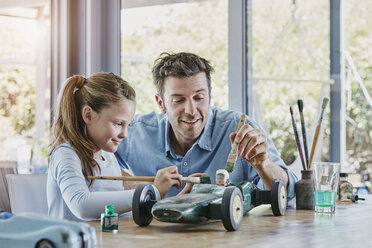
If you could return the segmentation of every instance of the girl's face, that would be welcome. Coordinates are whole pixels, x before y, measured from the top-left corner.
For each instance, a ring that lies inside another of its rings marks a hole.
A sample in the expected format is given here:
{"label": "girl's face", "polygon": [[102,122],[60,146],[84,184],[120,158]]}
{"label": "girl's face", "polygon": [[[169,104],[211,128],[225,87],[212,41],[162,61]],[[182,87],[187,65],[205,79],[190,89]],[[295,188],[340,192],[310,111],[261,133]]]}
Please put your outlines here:
{"label": "girl's face", "polygon": [[136,106],[136,102],[131,100],[125,99],[119,104],[113,104],[109,107],[105,108],[99,113],[94,111],[88,106],[84,106],[82,112],[83,118],[87,126],[87,131],[89,136],[98,148],[98,149],[95,153],[95,159],[97,154],[99,159],[101,158],[100,154],[102,150],[109,152],[115,152],[123,139],[127,138],[127,128],[133,119],[135,112]]}

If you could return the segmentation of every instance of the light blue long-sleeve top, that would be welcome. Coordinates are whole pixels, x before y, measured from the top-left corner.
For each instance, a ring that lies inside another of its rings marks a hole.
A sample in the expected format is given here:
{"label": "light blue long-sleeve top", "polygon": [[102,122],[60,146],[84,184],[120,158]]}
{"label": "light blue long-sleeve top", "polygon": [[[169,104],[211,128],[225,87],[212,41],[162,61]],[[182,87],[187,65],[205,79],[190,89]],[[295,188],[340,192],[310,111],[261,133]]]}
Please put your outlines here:
{"label": "light blue long-sleeve top", "polygon": [[[70,145],[65,143],[60,145],[55,148],[51,155],[47,180],[47,191],[48,213],[49,215],[70,220],[78,221],[99,219],[101,214],[105,212],[105,205],[114,205],[115,212],[120,213],[124,213],[131,210],[133,194],[134,190],[124,190],[122,181],[106,180],[95,180],[92,186],[88,188],[89,183],[84,177],[82,171],[81,162],[76,152]],[[121,176],[121,172],[120,167],[113,153],[102,151],[102,156],[105,161],[97,160],[102,172],[100,174],[97,167],[95,171],[95,175],[108,176]]]}
{"label": "light blue long-sleeve top", "polygon": [[[180,174],[185,177],[195,173],[206,173],[211,179],[213,184],[215,181],[215,174],[218,169],[225,168],[226,162],[231,149],[230,133],[236,132],[237,126],[240,119],[241,113],[234,111],[227,110],[211,107],[209,111],[209,117],[203,132],[197,140],[184,156],[177,155],[170,143],[169,135],[170,125],[166,114],[161,114],[153,112],[145,115],[136,115],[134,119],[128,128],[128,137],[121,144],[115,154],[121,167],[127,169],[137,176],[154,176],[158,170],[173,165],[177,165]],[[245,121],[255,129],[259,129],[266,135],[270,149],[268,156],[271,161],[282,168],[287,172],[289,181],[287,193],[288,199],[292,199],[295,195],[294,187],[297,180],[296,175],[291,171],[287,167],[283,161],[269,136],[261,129],[257,123],[247,116]],[[256,184],[259,188],[264,189],[264,184],[252,166],[244,159],[238,157],[234,170],[230,175],[230,181],[236,183],[246,180]],[[173,188],[168,192],[167,196],[172,196],[177,194],[180,190]]]}

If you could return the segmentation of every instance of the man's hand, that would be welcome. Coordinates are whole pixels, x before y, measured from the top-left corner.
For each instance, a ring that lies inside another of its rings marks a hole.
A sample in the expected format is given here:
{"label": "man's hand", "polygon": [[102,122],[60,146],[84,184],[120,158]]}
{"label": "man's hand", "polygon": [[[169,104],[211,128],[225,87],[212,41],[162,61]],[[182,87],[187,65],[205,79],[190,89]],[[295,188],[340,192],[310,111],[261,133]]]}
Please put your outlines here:
{"label": "man's hand", "polygon": [[[183,189],[178,195],[190,193],[190,191],[191,191],[194,184],[190,183],[186,183],[185,187]],[[195,173],[193,174],[192,174],[188,177],[198,177],[205,176],[208,174],[204,173]]]}
{"label": "man's hand", "polygon": [[157,188],[159,191],[161,198],[163,199],[170,188],[174,186],[175,187],[179,189],[181,187],[182,183],[182,177],[179,173],[178,175],[178,170],[177,166],[171,166],[158,170],[155,179],[154,184]]}
{"label": "man's hand", "polygon": [[231,133],[230,138],[231,142],[234,142],[238,144],[238,156],[239,156],[247,161],[255,168],[260,169],[268,159],[269,147],[266,136],[259,130],[253,128],[249,125],[245,123],[240,129],[238,133]]}
{"label": "man's hand", "polygon": [[266,189],[271,189],[271,184],[274,179],[282,179],[287,186],[288,184],[288,176],[285,170],[281,167],[277,165],[270,161],[268,157],[269,151],[269,145],[266,136],[259,130],[254,128],[247,124],[244,124],[237,133],[230,133],[230,141],[238,144],[238,156],[244,159],[250,163],[256,171],[262,180],[264,184]]}

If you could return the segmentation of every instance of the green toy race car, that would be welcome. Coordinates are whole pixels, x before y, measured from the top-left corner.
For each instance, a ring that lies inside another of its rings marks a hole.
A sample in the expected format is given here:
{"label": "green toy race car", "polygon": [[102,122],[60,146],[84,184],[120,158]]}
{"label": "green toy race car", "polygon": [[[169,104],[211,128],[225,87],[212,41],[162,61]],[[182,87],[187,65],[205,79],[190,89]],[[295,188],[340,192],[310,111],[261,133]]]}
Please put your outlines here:
{"label": "green toy race car", "polygon": [[253,207],[263,204],[271,204],[273,214],[276,216],[283,216],[286,210],[287,194],[285,185],[282,180],[277,179],[272,182],[271,190],[262,190],[252,183],[244,181],[238,184],[221,185],[209,184],[195,184],[190,193],[172,197],[157,201],[158,196],[157,191],[152,184],[140,184],[136,189],[133,198],[132,209],[134,222],[140,226],[148,226],[154,217],[159,221],[175,223],[198,223],[213,220],[221,219],[226,230],[230,231],[234,231],[238,230],[241,224],[243,216]]}

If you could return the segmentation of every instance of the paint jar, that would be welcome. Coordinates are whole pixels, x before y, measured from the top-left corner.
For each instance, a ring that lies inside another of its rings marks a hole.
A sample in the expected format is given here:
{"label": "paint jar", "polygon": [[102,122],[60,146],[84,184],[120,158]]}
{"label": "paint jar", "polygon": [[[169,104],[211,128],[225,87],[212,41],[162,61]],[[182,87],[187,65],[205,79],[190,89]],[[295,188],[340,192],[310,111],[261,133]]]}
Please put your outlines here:
{"label": "paint jar", "polygon": [[112,205],[106,205],[105,208],[105,213],[102,213],[101,216],[101,231],[110,232],[114,232],[118,230],[118,214],[114,212],[114,206]]}
{"label": "paint jar", "polygon": [[296,198],[296,209],[301,210],[314,210],[315,206],[314,190],[313,181],[313,174],[311,170],[302,170],[301,173],[301,180],[300,180],[295,184]]}
{"label": "paint jar", "polygon": [[340,173],[340,181],[338,187],[338,197],[339,201],[344,202],[351,202],[352,200],[353,191],[353,187],[351,183],[348,180],[348,174],[346,173]]}

